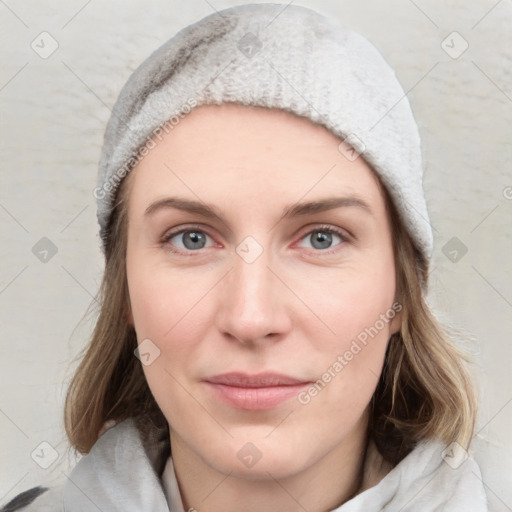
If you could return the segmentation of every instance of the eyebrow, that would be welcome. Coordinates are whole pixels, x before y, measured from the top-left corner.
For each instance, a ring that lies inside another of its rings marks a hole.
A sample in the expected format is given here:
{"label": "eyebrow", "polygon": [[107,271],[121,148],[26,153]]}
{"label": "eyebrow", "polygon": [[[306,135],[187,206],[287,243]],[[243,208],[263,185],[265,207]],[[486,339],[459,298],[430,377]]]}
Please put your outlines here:
{"label": "eyebrow", "polygon": [[[308,215],[343,207],[357,207],[373,216],[371,208],[363,199],[353,196],[345,197],[332,197],[319,200],[293,204],[285,207],[279,220]],[[175,197],[168,197],[151,203],[146,209],[144,215],[149,216],[159,210],[172,208],[200,215],[206,218],[215,219],[224,223],[225,221],[221,213],[212,205],[199,201]]]}

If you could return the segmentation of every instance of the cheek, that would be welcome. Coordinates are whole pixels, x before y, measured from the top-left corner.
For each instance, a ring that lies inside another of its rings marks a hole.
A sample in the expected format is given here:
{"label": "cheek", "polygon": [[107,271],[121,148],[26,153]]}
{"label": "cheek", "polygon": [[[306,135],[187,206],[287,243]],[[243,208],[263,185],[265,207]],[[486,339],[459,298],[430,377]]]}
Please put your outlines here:
{"label": "cheek", "polygon": [[[392,331],[393,321],[399,314],[401,307],[394,299],[395,293],[395,283],[394,266],[376,266],[372,269],[358,270],[352,274],[347,272],[343,280],[337,282],[327,276],[323,284],[329,288],[312,287],[310,297],[320,318],[329,329],[323,329],[324,335],[318,336],[318,322],[310,322],[306,336],[311,341],[315,354],[312,358],[317,360],[318,380],[303,396],[302,403],[316,402],[317,410],[330,411],[339,410],[347,419],[347,410],[360,411],[367,405],[379,380],[389,339]],[[305,297],[306,289],[302,289]]]}
{"label": "cheek", "polygon": [[148,338],[164,343],[166,339],[174,338],[176,331],[186,324],[188,328],[194,328],[195,323],[191,321],[191,317],[197,315],[196,306],[201,302],[208,290],[208,280],[198,273],[185,275],[175,271],[170,272],[168,268],[162,268],[158,264],[153,266],[138,264],[135,258],[133,262],[127,263],[128,286],[131,306],[135,328],[139,339]]}
{"label": "cheek", "polygon": [[185,404],[187,408],[194,405],[189,396],[184,390],[183,386],[201,348],[200,341],[203,337],[200,331],[205,323],[200,320],[206,315],[205,304],[201,299],[205,294],[205,290],[199,289],[197,284],[180,277],[179,274],[155,267],[145,269],[134,260],[127,266],[129,290],[134,326],[139,344],[151,342],[148,346],[151,354],[150,364],[143,364],[143,370],[151,392],[169,420],[182,411],[180,404]]}
{"label": "cheek", "polygon": [[[149,386],[158,403],[162,406],[169,401],[169,396],[180,397],[182,392],[180,385],[192,376],[196,363],[204,349],[202,342],[206,336],[206,331],[211,323],[212,315],[212,304],[207,295],[213,285],[211,277],[198,271],[194,273],[174,271],[158,263],[154,265],[145,267],[134,258],[127,265],[128,283],[134,326],[139,344],[148,338],[157,348],[152,348],[158,356],[143,368]],[[185,394],[182,398],[187,401],[189,397]]]}
{"label": "cheek", "polygon": [[[305,302],[316,315],[318,320],[303,324],[307,330],[309,324],[309,336],[311,340],[319,339],[318,334],[319,327],[325,333],[322,337],[324,346],[319,348],[338,351],[348,349],[351,342],[359,336],[363,343],[369,330],[375,338],[375,329],[385,337],[390,333],[392,319],[397,315],[393,307],[395,294],[395,278],[393,266],[387,267],[383,264],[382,268],[364,268],[344,269],[343,273],[334,271],[325,272],[324,276],[306,281],[308,284],[298,289]],[[317,335],[313,336],[316,329]]]}

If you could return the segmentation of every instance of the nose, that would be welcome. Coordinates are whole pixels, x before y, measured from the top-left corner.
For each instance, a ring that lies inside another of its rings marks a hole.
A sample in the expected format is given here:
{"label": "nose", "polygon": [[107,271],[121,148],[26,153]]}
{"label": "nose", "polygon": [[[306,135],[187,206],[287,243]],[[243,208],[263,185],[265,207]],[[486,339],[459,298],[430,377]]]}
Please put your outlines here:
{"label": "nose", "polygon": [[269,259],[264,251],[257,260],[249,263],[235,253],[233,257],[233,268],[226,276],[222,283],[219,299],[217,315],[217,326],[223,335],[244,344],[257,343],[263,341],[279,341],[291,328],[290,311],[285,287],[269,267]]}

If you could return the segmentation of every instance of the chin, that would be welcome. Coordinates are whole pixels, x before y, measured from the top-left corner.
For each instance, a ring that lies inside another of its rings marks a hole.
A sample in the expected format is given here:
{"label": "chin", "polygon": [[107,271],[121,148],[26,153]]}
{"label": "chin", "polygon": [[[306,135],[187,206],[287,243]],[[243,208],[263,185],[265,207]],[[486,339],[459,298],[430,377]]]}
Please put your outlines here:
{"label": "chin", "polygon": [[[228,474],[232,477],[253,480],[267,480],[271,478],[281,479],[289,477],[306,469],[314,457],[309,457],[303,443],[300,445],[283,442],[283,437],[272,440],[268,437],[240,436],[230,439],[227,443],[213,442],[203,447],[203,451],[198,451],[199,456],[212,468],[224,474]],[[264,435],[269,435],[267,430]],[[216,447],[213,451],[212,446]]]}

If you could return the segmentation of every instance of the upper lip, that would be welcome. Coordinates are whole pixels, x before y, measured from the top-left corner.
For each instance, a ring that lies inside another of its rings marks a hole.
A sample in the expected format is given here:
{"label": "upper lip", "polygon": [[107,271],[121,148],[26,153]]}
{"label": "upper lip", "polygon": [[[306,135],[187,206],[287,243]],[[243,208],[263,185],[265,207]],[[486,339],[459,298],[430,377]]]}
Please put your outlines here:
{"label": "upper lip", "polygon": [[210,383],[238,387],[256,388],[260,387],[289,386],[301,384],[305,384],[307,381],[276,373],[268,372],[256,374],[248,374],[237,372],[232,372],[205,378],[204,380]]}

